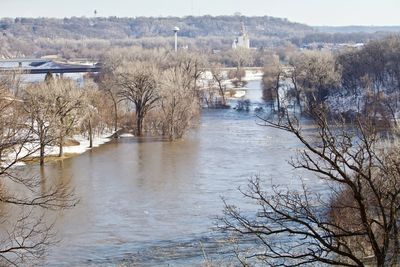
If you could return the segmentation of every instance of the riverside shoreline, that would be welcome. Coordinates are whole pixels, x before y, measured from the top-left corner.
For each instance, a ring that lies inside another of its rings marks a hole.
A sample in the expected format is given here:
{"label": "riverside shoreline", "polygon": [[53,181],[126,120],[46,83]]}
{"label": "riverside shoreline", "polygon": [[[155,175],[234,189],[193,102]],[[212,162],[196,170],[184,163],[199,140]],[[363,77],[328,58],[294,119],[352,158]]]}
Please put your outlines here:
{"label": "riverside shoreline", "polygon": [[[93,138],[93,144],[92,148],[89,147],[90,143],[88,138],[84,136],[80,135],[75,135],[70,139],[79,144],[76,145],[64,146],[63,149],[64,152],[62,157],[58,157],[59,151],[59,146],[47,146],[45,150],[45,162],[49,162],[67,159],[73,157],[80,155],[92,149],[100,146],[109,142],[114,138],[114,132],[107,132]],[[15,166],[24,166],[27,164],[36,164],[39,160],[39,151],[37,151],[31,155],[27,157],[21,157],[25,159],[16,162]]]}

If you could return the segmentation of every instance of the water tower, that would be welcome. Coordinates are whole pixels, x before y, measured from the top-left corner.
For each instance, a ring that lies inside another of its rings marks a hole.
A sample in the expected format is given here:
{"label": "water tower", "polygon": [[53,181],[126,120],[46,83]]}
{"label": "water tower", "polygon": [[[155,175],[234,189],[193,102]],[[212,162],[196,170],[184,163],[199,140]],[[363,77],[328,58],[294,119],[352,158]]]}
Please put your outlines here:
{"label": "water tower", "polygon": [[180,27],[174,27],[173,31],[175,36],[175,52],[177,52],[178,48],[178,43],[177,45],[178,39],[178,33],[180,29],[178,28]]}

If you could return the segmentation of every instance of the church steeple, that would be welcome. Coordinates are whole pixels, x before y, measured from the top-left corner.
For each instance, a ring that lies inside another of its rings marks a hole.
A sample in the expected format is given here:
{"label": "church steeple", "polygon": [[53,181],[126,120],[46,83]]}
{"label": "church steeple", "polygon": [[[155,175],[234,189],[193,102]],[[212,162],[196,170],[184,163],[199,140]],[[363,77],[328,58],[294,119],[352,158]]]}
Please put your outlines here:
{"label": "church steeple", "polygon": [[232,45],[232,48],[235,49],[239,47],[248,48],[250,48],[250,41],[247,33],[246,30],[244,22],[242,20],[241,24],[240,35],[236,38],[235,39]]}
{"label": "church steeple", "polygon": [[246,36],[247,35],[244,22],[242,20],[241,25],[241,36]]}

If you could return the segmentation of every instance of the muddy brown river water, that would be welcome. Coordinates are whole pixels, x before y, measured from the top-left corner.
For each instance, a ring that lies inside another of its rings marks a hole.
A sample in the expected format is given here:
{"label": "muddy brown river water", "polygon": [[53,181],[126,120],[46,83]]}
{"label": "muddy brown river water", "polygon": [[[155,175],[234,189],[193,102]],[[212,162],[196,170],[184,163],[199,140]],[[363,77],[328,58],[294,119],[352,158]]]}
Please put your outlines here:
{"label": "muddy brown river water", "polygon": [[165,142],[152,138],[120,138],[79,156],[60,162],[49,163],[45,167],[43,174],[48,179],[56,179],[66,181],[75,188],[75,194],[81,201],[75,208],[57,213],[56,229],[58,236],[62,241],[50,250],[43,264],[47,266],[117,266],[121,265],[144,266],[201,266],[204,262],[204,255],[215,262],[229,262],[233,260],[223,234],[214,231],[214,217],[222,214],[223,207],[222,196],[230,203],[236,204],[244,209],[251,209],[252,205],[245,200],[237,189],[246,185],[250,176],[259,175],[268,183],[281,184],[294,189],[300,185],[298,174],[286,163],[300,145],[290,134],[258,125],[253,108],[262,104],[259,81],[249,83],[248,96],[253,104],[250,112],[238,112],[232,109],[226,110],[204,110],[198,127],[180,141],[172,143]]}

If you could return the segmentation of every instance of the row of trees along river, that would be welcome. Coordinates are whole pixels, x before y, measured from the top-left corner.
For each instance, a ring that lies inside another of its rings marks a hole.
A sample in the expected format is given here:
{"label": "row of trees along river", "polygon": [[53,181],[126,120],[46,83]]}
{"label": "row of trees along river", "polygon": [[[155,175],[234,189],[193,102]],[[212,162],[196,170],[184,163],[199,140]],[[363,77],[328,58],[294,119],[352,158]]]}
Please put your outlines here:
{"label": "row of trees along river", "polygon": [[[1,206],[2,223],[0,253],[2,264],[67,266],[135,264],[139,265],[258,264],[293,266],[299,265],[396,266],[398,261],[400,192],[397,124],[400,83],[400,42],[397,37],[368,44],[363,49],[346,51],[335,55],[323,52],[298,52],[288,55],[286,63],[268,54],[262,81],[249,81],[246,90],[250,99],[249,108],[241,112],[233,109],[202,109],[202,107],[225,107],[236,104],[228,99],[227,76],[218,65],[213,65],[206,80],[204,74],[207,61],[202,55],[185,53],[172,55],[160,50],[142,50],[131,54],[129,49],[116,49],[105,55],[103,72],[79,87],[71,80],[55,78],[48,74],[42,83],[25,86],[16,75],[2,75],[0,104]],[[114,139],[109,143],[78,156],[45,164],[49,147],[58,147],[59,156],[63,157],[63,147],[73,142],[73,135],[92,137],[121,129],[132,130],[135,137]],[[244,85],[242,68],[249,52],[238,53],[237,69],[229,73],[237,85]],[[39,164],[17,167],[21,161],[34,161],[39,156]]]}

